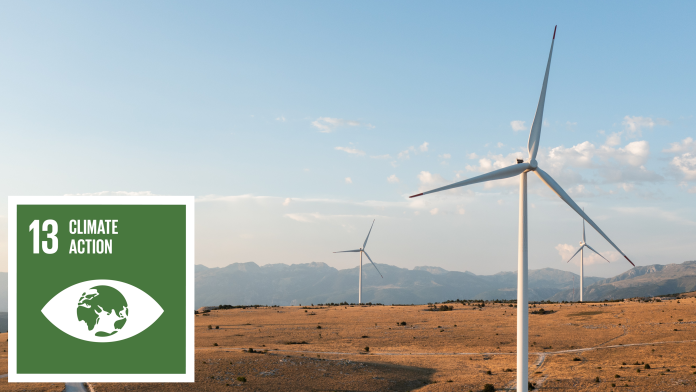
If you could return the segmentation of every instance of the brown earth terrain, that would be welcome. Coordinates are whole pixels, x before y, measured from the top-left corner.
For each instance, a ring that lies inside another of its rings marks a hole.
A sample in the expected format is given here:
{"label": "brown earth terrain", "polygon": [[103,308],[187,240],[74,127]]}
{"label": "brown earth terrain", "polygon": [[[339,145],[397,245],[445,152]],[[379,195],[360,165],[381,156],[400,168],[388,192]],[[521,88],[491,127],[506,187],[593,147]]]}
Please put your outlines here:
{"label": "brown earth terrain", "polygon": [[[299,308],[295,307],[219,310],[196,316],[196,383],[187,384],[92,384],[96,392],[129,391],[451,391],[481,391],[485,384],[493,384],[497,390],[513,390],[515,385],[516,309],[506,304],[487,304],[484,308],[455,304],[452,311],[429,311],[427,306],[351,306]],[[546,310],[545,314],[530,314],[529,380],[540,390],[579,391],[696,391],[696,298],[684,298],[656,303],[556,304],[535,305],[530,311]],[[0,379],[0,390],[63,390],[47,384],[10,384]],[[4,351],[0,366],[7,370],[7,359]],[[0,349],[7,350],[7,342],[0,342]]]}

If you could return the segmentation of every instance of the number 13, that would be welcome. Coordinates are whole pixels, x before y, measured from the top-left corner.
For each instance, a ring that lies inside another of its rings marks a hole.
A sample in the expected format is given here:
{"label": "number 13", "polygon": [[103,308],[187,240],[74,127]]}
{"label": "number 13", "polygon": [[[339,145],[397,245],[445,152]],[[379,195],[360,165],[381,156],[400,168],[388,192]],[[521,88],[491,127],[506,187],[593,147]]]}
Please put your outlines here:
{"label": "number 13", "polygon": [[51,248],[48,247],[48,241],[40,241],[39,224],[39,220],[34,220],[29,227],[29,232],[33,231],[33,254],[39,254],[39,242],[41,242],[43,252],[47,254],[54,254],[58,249],[58,238],[55,236],[58,232],[58,226],[56,220],[47,220],[43,222],[42,231],[48,231],[48,226],[52,227],[50,233],[47,233],[47,238],[51,240]]}

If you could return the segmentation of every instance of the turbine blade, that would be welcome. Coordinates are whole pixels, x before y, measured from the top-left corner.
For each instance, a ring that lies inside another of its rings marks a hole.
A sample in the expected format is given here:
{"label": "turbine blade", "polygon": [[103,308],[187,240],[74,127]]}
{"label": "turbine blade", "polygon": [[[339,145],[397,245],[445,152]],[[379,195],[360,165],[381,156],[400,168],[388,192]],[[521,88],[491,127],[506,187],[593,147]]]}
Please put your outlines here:
{"label": "turbine blade", "polygon": [[553,47],[555,40],[556,26],[555,28],[550,51],[539,100],[533,123],[530,130],[530,134],[528,142],[528,148],[530,161],[535,159],[538,151],[542,124],[543,120],[543,114],[550,66],[552,57]]}
{"label": "turbine blade", "polygon": [[374,225],[375,220],[373,218],[373,224],[372,224],[365,241],[363,246],[363,250],[366,246],[366,244],[369,238],[371,231],[371,230]]}
{"label": "turbine blade", "polygon": [[[582,225],[582,240],[584,244],[586,242],[585,231],[585,220],[583,220]],[[583,207],[583,211],[584,213],[584,209]]]}
{"label": "turbine blade", "polygon": [[571,261],[582,249],[582,245],[573,255],[574,256],[571,256],[567,262],[567,263]]}
{"label": "turbine blade", "polygon": [[375,263],[372,261],[370,257],[367,253],[368,252],[363,251],[369,260],[375,268],[382,278],[383,278],[383,277],[381,273],[377,268]]}
{"label": "turbine blade", "polygon": [[590,246],[586,244],[584,245],[587,247],[598,255],[604,259],[608,262],[609,262],[609,260],[605,258],[605,257],[595,250]]}
{"label": "turbine blade", "polygon": [[332,252],[335,253],[339,253],[354,252],[359,252],[362,250],[358,249],[356,250],[348,250],[344,251]]}
{"label": "turbine blade", "polygon": [[540,179],[547,185],[564,201],[582,217],[589,224],[601,235],[621,254],[635,267],[635,265],[608,237],[570,197],[553,178],[541,169],[537,168],[535,172]]}
{"label": "turbine blade", "polygon": [[514,165],[513,165],[487,173],[475,177],[438,188],[418,194],[409,197],[412,198],[428,194],[459,187],[483,182],[508,178],[522,173],[530,168],[529,163],[519,163]]}

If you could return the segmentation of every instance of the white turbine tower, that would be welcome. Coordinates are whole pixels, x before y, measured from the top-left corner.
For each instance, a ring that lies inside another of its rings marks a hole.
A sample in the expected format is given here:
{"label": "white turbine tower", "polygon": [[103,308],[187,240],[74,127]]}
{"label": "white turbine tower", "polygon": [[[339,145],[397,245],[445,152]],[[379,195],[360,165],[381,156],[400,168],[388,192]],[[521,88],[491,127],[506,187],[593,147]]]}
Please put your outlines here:
{"label": "white turbine tower", "polygon": [[363,245],[363,247],[355,250],[351,250],[335,252],[333,253],[360,252],[360,257],[359,280],[359,299],[358,303],[362,305],[361,293],[362,295],[362,254],[364,253],[380,275],[383,278],[382,274],[380,273],[375,264],[365,250],[366,244],[369,238],[372,228],[374,224],[374,219],[373,222]]}
{"label": "white turbine tower", "polygon": [[565,202],[585,220],[633,265],[633,264],[626,256],[601,230],[568,195],[553,178],[539,167],[536,158],[539,146],[541,128],[546,91],[556,30],[555,28],[539,101],[536,112],[530,131],[528,144],[529,162],[518,159],[516,164],[456,183],[411,196],[415,197],[468,185],[507,178],[520,175],[518,262],[517,323],[517,392],[527,391],[528,385],[528,302],[527,295],[528,273],[528,245],[527,222],[527,172],[533,172]]}
{"label": "white turbine tower", "polygon": [[584,280],[584,255],[583,248],[587,247],[589,249],[604,259],[609,262],[606,258],[599,253],[586,243],[585,232],[585,221],[583,218],[582,231],[582,240],[580,243],[580,247],[571,258],[567,261],[570,262],[579,252],[580,254],[580,302],[583,302]]}

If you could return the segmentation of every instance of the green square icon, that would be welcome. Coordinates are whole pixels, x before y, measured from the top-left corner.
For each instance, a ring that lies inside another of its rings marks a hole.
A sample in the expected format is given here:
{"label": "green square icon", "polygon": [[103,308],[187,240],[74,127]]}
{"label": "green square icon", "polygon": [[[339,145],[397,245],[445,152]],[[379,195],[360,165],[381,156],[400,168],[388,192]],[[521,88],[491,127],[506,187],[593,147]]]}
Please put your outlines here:
{"label": "green square icon", "polygon": [[8,270],[9,274],[9,333],[8,382],[194,382],[193,296],[194,292],[194,201],[192,197],[96,197],[9,197]]}

